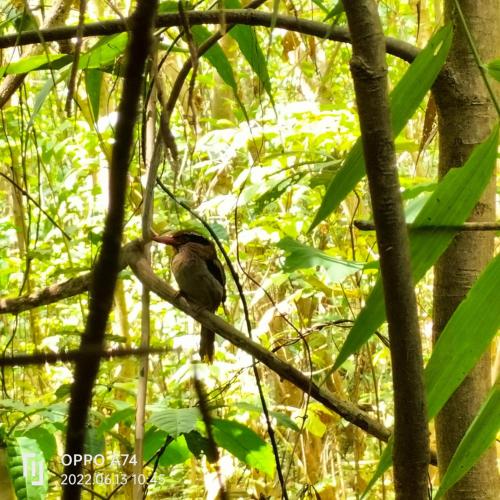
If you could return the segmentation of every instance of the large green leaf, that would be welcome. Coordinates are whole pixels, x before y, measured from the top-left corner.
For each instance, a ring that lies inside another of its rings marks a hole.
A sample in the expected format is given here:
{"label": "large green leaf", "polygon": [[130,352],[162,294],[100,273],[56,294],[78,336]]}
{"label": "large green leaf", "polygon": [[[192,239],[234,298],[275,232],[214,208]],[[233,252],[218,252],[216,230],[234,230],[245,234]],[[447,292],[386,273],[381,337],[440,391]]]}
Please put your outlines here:
{"label": "large green leaf", "polygon": [[[495,167],[498,138],[498,128],[497,126],[488,139],[482,144],[477,146],[463,167],[451,169],[438,185],[412,224],[417,226],[461,225],[469,215],[490,180]],[[379,278],[340,351],[333,369],[337,369],[344,361],[364,344],[385,319],[385,310],[382,284]],[[454,231],[436,229],[427,231],[415,231],[410,233],[410,246],[414,281],[418,282],[446,248],[454,236]]]}
{"label": "large green leaf", "polygon": [[321,266],[326,272],[331,281],[336,282],[342,281],[348,276],[365,268],[365,264],[357,262],[344,260],[334,257],[316,249],[302,244],[290,237],[285,237],[276,245],[287,253],[284,265],[284,271],[291,272],[300,269],[309,268],[317,266]]}
{"label": "large green leaf", "polygon": [[55,435],[55,429],[53,425],[44,423],[44,425],[37,425],[28,429],[24,432],[23,436],[28,438],[33,439],[37,442],[39,448],[42,452],[46,461],[50,461],[55,455],[57,451],[57,445]]}
{"label": "large green leaf", "polygon": [[[215,44],[202,55],[205,57],[215,69],[224,82],[231,87],[234,93],[237,94],[237,85],[231,65],[224,52],[218,44]],[[191,26],[190,28],[194,39],[198,46],[200,45],[213,35],[205,26],[199,25],[201,26]]]}
{"label": "large green leaf", "polygon": [[275,465],[274,456],[270,445],[261,438],[253,431],[239,422],[219,419],[214,419],[212,422],[214,438],[217,444],[248,465],[266,474],[272,478],[275,470]]}
{"label": "large green leaf", "polygon": [[450,487],[454,485],[476,462],[481,456],[495,441],[497,433],[500,429],[500,384],[497,383],[491,390],[489,396],[459,444],[444,476],[442,480],[441,485],[435,496],[436,500],[442,497]]}
{"label": "large green leaf", "polygon": [[[128,37],[127,33],[120,33],[122,34],[105,37],[98,42],[90,49],[86,53],[81,55],[78,66],[80,69],[99,68],[103,68],[108,66],[114,62],[118,56],[124,52]],[[36,96],[28,127],[32,125],[42,106],[45,100],[53,88],[68,77],[71,68],[65,68],[60,70],[54,75],[50,76]],[[95,106],[95,97],[92,106]],[[68,60],[68,65],[73,59]]]}
{"label": "large green leaf", "polygon": [[103,78],[103,73],[96,69],[89,69],[84,72],[86,90],[88,98],[92,112],[92,118],[95,124],[98,122],[99,116],[101,89]]}
{"label": "large green leaf", "polygon": [[195,407],[178,409],[172,408],[168,408],[161,404],[153,406],[153,412],[149,422],[167,433],[171,436],[176,437],[183,433],[188,433],[191,431],[196,429],[200,414],[199,409]]}
{"label": "large green leaf", "polygon": [[488,347],[500,327],[500,288],[499,284],[500,268],[500,254],[492,260],[451,317],[441,334],[434,348],[425,370],[425,378],[428,400],[428,410],[429,418],[433,418],[475,365],[483,353]]}
{"label": "large green leaf", "polygon": [[80,69],[99,68],[104,68],[112,64],[116,59],[118,57],[124,54],[128,40],[128,33],[119,33],[121,34],[105,37],[98,42],[90,49],[80,57],[78,66]]}
{"label": "large green leaf", "polygon": [[168,438],[169,440],[169,434],[159,429],[155,426],[150,426],[146,431],[144,437],[144,450],[143,452],[145,461],[149,461],[165,443]]}
{"label": "large green leaf", "polygon": [[500,82],[500,59],[495,59],[497,60],[492,61],[484,66],[484,67],[493,78]]}
{"label": "large green leaf", "polygon": [[166,448],[159,461],[159,464],[163,466],[170,466],[183,463],[191,457],[192,455],[190,451],[186,442],[185,435],[181,434],[169,444]]}
{"label": "large green leaf", "polygon": [[[236,25],[229,31],[229,35],[236,41],[243,55],[261,82],[268,95],[272,99],[271,85],[266,60],[259,44],[253,27],[245,25]],[[241,7],[239,0],[225,0],[226,8],[233,9],[240,9]]]}
{"label": "large green leaf", "polygon": [[7,74],[22,74],[39,69],[50,67],[54,69],[57,69],[61,67],[61,60],[63,61],[63,65],[71,63],[72,57],[62,54],[41,54],[39,55],[29,56],[8,64],[0,68],[0,78]]}
{"label": "large green leaf", "polygon": [[[102,68],[110,65],[116,58],[124,53],[128,37],[127,33],[121,33],[121,34],[105,37],[80,56],[78,67],[81,69],[90,68]],[[6,74],[23,74],[31,71],[48,69],[57,70],[72,63],[74,59],[72,55],[50,54],[40,54],[26,57],[0,68],[0,77]]]}
{"label": "large green leaf", "polygon": [[[439,30],[420,53],[391,93],[390,97],[393,135],[396,137],[411,117],[434,82],[446,58],[452,39],[452,27],[448,25]],[[349,192],[352,191],[364,174],[365,170],[361,138],[359,138],[349,153],[341,169],[332,180],[309,230],[310,231],[336,209]]]}

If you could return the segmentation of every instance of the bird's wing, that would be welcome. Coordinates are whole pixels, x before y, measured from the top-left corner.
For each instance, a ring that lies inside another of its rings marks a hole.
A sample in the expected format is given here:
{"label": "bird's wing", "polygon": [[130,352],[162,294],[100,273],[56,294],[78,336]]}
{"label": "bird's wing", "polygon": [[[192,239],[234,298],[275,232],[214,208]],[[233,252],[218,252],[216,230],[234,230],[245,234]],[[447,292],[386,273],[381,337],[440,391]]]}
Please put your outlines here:
{"label": "bird's wing", "polygon": [[221,284],[223,288],[223,295],[222,302],[224,302],[226,297],[225,286],[226,281],[225,274],[223,267],[221,263],[218,258],[213,259],[206,260],[207,267],[210,272],[217,280]]}

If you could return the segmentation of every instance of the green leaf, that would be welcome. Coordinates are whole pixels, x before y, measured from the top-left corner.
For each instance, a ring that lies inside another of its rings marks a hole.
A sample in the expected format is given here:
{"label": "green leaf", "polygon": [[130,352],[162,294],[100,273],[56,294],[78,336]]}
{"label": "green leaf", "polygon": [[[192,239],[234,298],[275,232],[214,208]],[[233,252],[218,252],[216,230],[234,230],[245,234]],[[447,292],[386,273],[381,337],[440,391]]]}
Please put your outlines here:
{"label": "green leaf", "polygon": [[[81,69],[98,68],[106,67],[113,63],[117,57],[123,54],[127,43],[128,36],[125,32],[120,34],[106,37],[94,45],[88,52],[84,53],[80,56],[78,67]],[[50,54],[39,54],[41,55],[30,56],[9,64],[0,68],[0,78],[6,74],[22,74],[37,70],[45,70],[47,69],[58,70],[72,63],[74,59],[72,55]]]}
{"label": "green leaf", "polygon": [[55,80],[51,76],[47,79],[42,88],[35,97],[33,109],[30,119],[27,126],[29,128],[33,125],[34,121],[40,110],[42,106],[52,89],[54,87],[64,79],[64,73],[59,72]]}
{"label": "green leaf", "polygon": [[271,446],[264,441],[253,431],[239,422],[227,420],[215,419],[212,422],[214,438],[217,444],[248,465],[266,474],[270,477],[274,477],[275,465],[274,457]]}
{"label": "green leaf", "polygon": [[178,409],[172,408],[168,408],[160,404],[154,406],[152,415],[149,422],[174,437],[178,436],[182,433],[187,433],[196,429],[197,423],[200,418],[200,414],[199,409],[195,407]]}
{"label": "green leaf", "polygon": [[[446,59],[452,38],[452,25],[447,25],[437,32],[427,45],[419,54],[391,93],[390,97],[393,133],[395,137],[399,134],[407,122],[412,116],[420,103],[432,85]],[[365,169],[361,138],[359,138],[349,153],[342,168],[332,180],[327,190],[320,207],[310,227],[309,232],[339,206],[341,202],[365,174]]]}
{"label": "green leaf", "polygon": [[390,438],[381,456],[376,470],[371,478],[362,495],[361,500],[366,497],[368,493],[372,488],[376,482],[389,468],[392,464],[392,457],[393,445],[394,443],[392,438]]}
{"label": "green leaf", "polygon": [[[45,426],[36,426],[26,431],[23,435],[28,438],[36,440],[38,446],[42,452],[46,461],[50,461],[57,451],[57,445],[55,437],[54,432],[50,432]],[[49,425],[53,431],[53,426]]]}
{"label": "green leaf", "polygon": [[465,475],[470,468],[474,465],[481,456],[495,441],[497,433],[500,429],[500,386],[497,382],[492,388],[486,401],[464,436],[454,454],[435,497],[436,500],[442,497],[446,491]]}
{"label": "green leaf", "polygon": [[344,7],[342,1],[338,1],[338,2],[333,8],[327,15],[323,21],[324,22],[325,22],[330,19],[339,16],[344,12]]}
{"label": "green leaf", "polygon": [[165,443],[169,436],[166,432],[160,430],[154,426],[147,429],[144,436],[144,449],[143,454],[146,461],[150,460],[155,454]]}
{"label": "green leaf", "polygon": [[255,200],[256,211],[260,213],[273,202],[280,198],[283,194],[291,188],[297,185],[302,178],[308,174],[306,171],[298,172],[289,177],[268,183],[273,186]]}
{"label": "green leaf", "polygon": [[[325,6],[323,2],[320,1],[322,0],[312,0],[314,4],[318,6],[323,12],[328,13],[329,9]],[[335,6],[334,9],[336,8]]]}
{"label": "green leaf", "polygon": [[429,418],[433,418],[443,406],[486,350],[500,327],[500,289],[498,279],[500,275],[500,253],[490,263],[455,311],[442,332],[434,348],[425,370],[425,379],[428,401],[428,410]]}
{"label": "green leaf", "polygon": [[169,466],[183,463],[191,457],[191,453],[187,445],[186,440],[184,435],[182,434],[172,441],[166,448],[159,461],[159,464],[163,466]]}
{"label": "green leaf", "polygon": [[99,116],[101,89],[103,77],[103,73],[96,69],[89,69],[85,71],[85,84],[94,123],[96,125]]}
{"label": "green leaf", "polygon": [[487,71],[495,80],[500,81],[500,59],[497,59],[483,66]]}
{"label": "green leaf", "polygon": [[291,272],[295,270],[320,266],[326,271],[331,281],[336,282],[343,281],[347,276],[365,268],[364,264],[352,261],[347,261],[337,258],[331,256],[314,248],[302,244],[290,237],[285,237],[276,245],[287,252],[283,270],[286,272]]}
{"label": "green leaf", "polygon": [[[273,99],[269,74],[266,60],[259,44],[253,27],[245,25],[235,25],[228,33],[237,43],[243,55],[259,79],[270,98]],[[240,9],[241,7],[239,0],[225,0],[226,8],[233,9]]]}
{"label": "green leaf", "polygon": [[[435,226],[443,225],[447,226],[463,224],[477,202],[492,176],[495,167],[498,138],[498,125],[485,142],[477,146],[463,167],[451,169],[438,185],[414,221],[414,227],[430,225]],[[364,344],[385,319],[385,311],[382,284],[379,278],[347,337],[336,360],[333,370],[337,369],[344,361]],[[418,282],[448,246],[456,231],[437,229],[433,231],[410,232],[410,246],[412,267],[414,282]]]}
{"label": "green leaf", "polygon": [[178,2],[170,0],[167,1],[161,2],[160,2],[158,6],[158,13],[174,13],[178,12],[179,9]]}
{"label": "green leaf", "polygon": [[[219,75],[226,84],[231,87],[234,93],[237,94],[237,85],[231,65],[225,54],[220,46],[217,43],[204,53],[203,57],[205,57],[216,70]],[[200,45],[211,36],[210,31],[204,26],[201,25],[197,26],[191,26],[193,37],[198,46]]]}
{"label": "green leaf", "polygon": [[[29,56],[8,64],[0,68],[0,77],[1,77],[7,74],[24,74],[34,70],[51,68],[58,69],[64,65],[71,63],[72,58],[66,55],[56,54],[40,54],[42,55]],[[63,64],[61,66],[61,60]]]}
{"label": "green leaf", "polygon": [[128,407],[115,411],[111,416],[107,417],[98,425],[97,429],[101,434],[109,431],[118,423],[122,422],[131,421],[135,415],[135,411],[132,407]]}
{"label": "green leaf", "polygon": [[121,34],[105,37],[98,42],[90,49],[85,53],[80,56],[78,67],[79,69],[104,68],[114,63],[117,57],[123,55],[128,41],[128,33],[119,33]]}

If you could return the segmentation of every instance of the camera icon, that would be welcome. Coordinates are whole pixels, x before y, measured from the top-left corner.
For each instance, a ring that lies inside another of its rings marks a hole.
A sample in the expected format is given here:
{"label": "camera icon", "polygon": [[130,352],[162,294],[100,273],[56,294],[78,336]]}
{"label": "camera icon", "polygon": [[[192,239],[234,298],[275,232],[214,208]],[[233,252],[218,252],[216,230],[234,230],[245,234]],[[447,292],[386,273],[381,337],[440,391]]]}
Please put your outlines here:
{"label": "camera icon", "polygon": [[44,486],[44,479],[45,467],[43,461],[44,460],[40,460],[40,456],[34,453],[29,452],[22,454],[23,468],[23,475],[28,483],[28,480],[32,486]]}

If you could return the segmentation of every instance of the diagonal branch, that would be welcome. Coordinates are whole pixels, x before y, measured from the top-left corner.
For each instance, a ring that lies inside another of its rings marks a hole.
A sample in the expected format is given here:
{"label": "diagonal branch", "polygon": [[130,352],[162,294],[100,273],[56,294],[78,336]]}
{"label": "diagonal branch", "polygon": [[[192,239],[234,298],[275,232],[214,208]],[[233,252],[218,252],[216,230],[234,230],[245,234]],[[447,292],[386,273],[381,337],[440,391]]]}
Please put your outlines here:
{"label": "diagonal branch", "polygon": [[49,286],[41,290],[20,297],[0,299],[0,314],[16,314],[42,306],[51,304],[67,298],[75,296],[88,291],[92,278],[92,273],[90,272],[85,274],[68,280],[64,282]]}
{"label": "diagonal branch", "polygon": [[341,399],[316,384],[306,375],[263,347],[217,316],[205,310],[193,307],[170,286],[154,274],[143,254],[143,243],[135,240],[124,249],[124,257],[140,281],[160,297],[194,318],[205,326],[216,331],[219,335],[257,359],[281,377],[290,382],[344,418],[348,421],[381,440],[387,441],[391,434],[389,430],[353,403]]}

